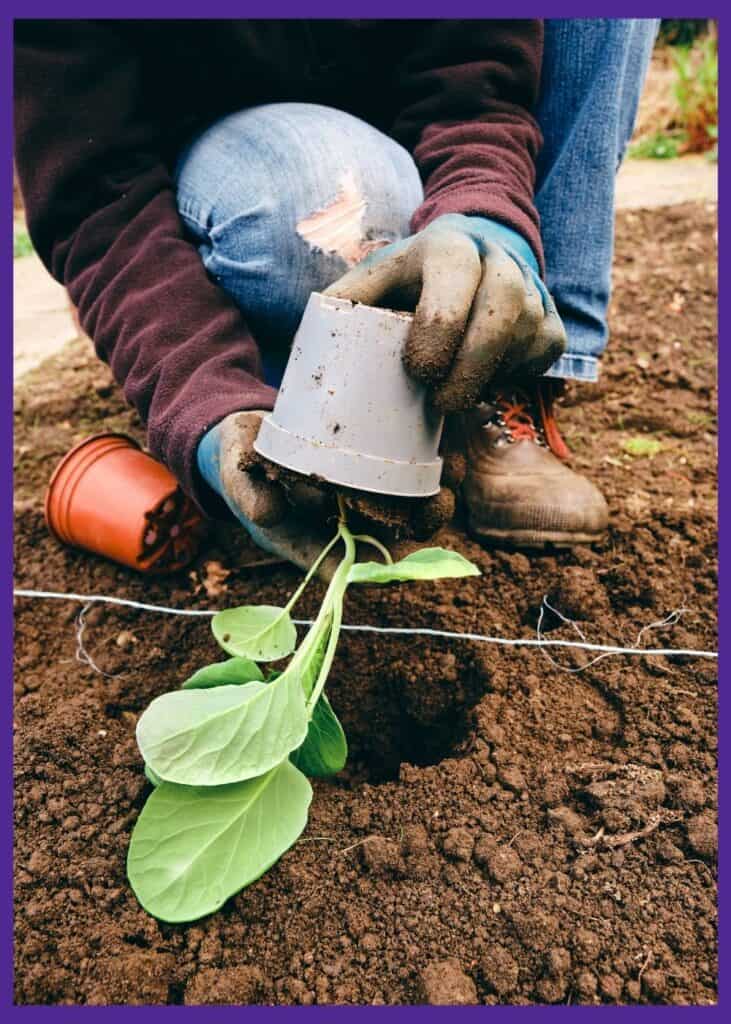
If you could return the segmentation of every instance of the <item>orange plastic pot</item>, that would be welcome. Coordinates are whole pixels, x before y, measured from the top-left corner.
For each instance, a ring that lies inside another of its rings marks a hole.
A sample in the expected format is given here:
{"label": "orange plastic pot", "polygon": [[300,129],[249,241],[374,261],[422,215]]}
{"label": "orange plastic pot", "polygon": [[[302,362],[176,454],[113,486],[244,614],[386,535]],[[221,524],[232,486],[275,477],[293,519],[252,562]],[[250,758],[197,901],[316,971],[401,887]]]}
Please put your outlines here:
{"label": "orange plastic pot", "polygon": [[52,475],[45,498],[45,518],[51,533],[62,543],[90,551],[143,572],[171,572],[183,567],[195,556],[203,531],[203,520],[193,504],[183,493],[169,470],[143,451],[134,439],[119,433],[105,433],[87,438],[66,454]]}

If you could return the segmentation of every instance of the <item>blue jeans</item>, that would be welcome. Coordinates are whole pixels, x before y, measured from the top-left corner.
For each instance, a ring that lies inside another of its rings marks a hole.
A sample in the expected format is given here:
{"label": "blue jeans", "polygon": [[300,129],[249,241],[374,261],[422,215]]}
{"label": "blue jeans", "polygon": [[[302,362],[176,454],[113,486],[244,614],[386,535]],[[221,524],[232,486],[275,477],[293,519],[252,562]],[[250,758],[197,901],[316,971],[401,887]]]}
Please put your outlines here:
{"label": "blue jeans", "polygon": [[[311,104],[282,103],[254,107],[226,116],[203,132],[181,155],[176,171],[178,206],[209,273],[234,299],[261,345],[267,382],[279,385],[290,345],[311,291],[324,289],[376,246],[408,236],[410,217],[423,198],[420,176],[409,153],[391,139],[349,113]],[[607,340],[606,312],[609,300],[613,240],[615,176],[630,136],[659,21],[653,19],[575,19],[547,21],[540,103],[536,112],[545,140],[537,168],[536,196],[546,260],[546,282],[567,328],[567,352],[547,372],[553,376],[594,382]]]}

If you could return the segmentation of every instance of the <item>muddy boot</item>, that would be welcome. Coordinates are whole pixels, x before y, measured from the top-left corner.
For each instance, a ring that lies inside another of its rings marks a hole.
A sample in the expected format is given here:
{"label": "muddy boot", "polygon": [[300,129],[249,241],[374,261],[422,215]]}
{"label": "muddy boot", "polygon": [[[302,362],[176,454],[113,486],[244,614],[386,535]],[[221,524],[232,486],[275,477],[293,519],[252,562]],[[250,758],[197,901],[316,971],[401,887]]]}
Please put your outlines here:
{"label": "muddy boot", "polygon": [[606,501],[596,486],[564,464],[569,452],[559,433],[553,413],[553,398],[561,388],[561,383],[545,378],[521,389],[494,391],[489,399],[464,416],[462,421],[466,436],[466,474],[463,487],[470,531],[477,539],[526,547],[539,547],[549,543],[561,546],[592,542],[600,538],[607,525],[608,511]]}

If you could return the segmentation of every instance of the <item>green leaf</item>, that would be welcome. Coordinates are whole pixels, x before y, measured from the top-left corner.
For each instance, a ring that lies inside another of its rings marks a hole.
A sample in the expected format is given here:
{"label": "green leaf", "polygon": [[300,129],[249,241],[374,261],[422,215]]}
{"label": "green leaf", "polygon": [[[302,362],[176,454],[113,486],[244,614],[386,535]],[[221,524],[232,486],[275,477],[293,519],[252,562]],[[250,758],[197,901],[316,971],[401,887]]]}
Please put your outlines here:
{"label": "green leaf", "polygon": [[322,693],[315,707],[304,743],[290,755],[290,761],[308,776],[323,777],[334,774],[342,770],[347,760],[348,750],[346,738],[343,729],[326,696]]}
{"label": "green leaf", "polygon": [[233,684],[239,685],[252,681],[263,681],[263,674],[257,665],[249,659],[241,657],[233,657],[225,661],[212,664],[199,669],[182,684],[182,689],[201,689]]}
{"label": "green leaf", "polygon": [[163,782],[149,766],[150,765],[144,764],[144,773],[150,783],[155,787],[160,786]]}
{"label": "green leaf", "polygon": [[634,457],[648,457],[652,458],[662,450],[662,443],[656,439],[649,437],[640,437],[628,438],[622,442],[623,449],[629,454]]}
{"label": "green leaf", "polygon": [[308,729],[308,716],[299,674],[286,671],[276,682],[269,684],[255,681],[242,685],[225,686],[208,689],[180,690],[164,694],[153,701],[142,715],[137,726],[137,743],[146,763],[163,780],[191,786],[213,786],[234,783],[261,775],[286,759],[289,753],[303,742]]}
{"label": "green leaf", "polygon": [[275,661],[287,656],[294,650],[297,640],[296,629],[287,610],[262,604],[261,606],[246,606],[225,610],[216,614],[212,620],[212,629],[217,642],[227,653],[256,661]]}
{"label": "green leaf", "polygon": [[378,563],[374,562],[358,563],[352,566],[348,578],[348,583],[386,583],[394,581],[423,580],[431,580],[445,578],[455,578],[480,575],[479,569],[457,552],[435,547],[421,549],[392,564]]}
{"label": "green leaf", "polygon": [[205,789],[163,783],[150,795],[133,830],[127,860],[128,879],[140,903],[152,916],[170,923],[193,921],[220,908],[229,897],[260,877],[297,839],[305,828],[312,791],[309,781],[287,760],[263,776],[233,785]]}

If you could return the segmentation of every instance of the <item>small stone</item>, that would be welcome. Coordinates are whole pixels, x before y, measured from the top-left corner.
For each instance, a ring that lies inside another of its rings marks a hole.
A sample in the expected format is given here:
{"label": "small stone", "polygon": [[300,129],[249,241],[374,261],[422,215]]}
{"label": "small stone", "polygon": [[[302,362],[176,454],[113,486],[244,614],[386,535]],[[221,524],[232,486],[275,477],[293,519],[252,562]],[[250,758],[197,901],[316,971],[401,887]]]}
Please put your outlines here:
{"label": "small stone", "polygon": [[456,827],[449,830],[446,834],[443,840],[442,847],[445,855],[456,861],[467,862],[471,859],[474,845],[474,838],[472,834],[468,829]]}
{"label": "small stone", "polygon": [[476,1005],[478,1001],[476,988],[472,979],[464,972],[460,963],[455,957],[439,961],[433,961],[419,974],[424,1001],[430,1005]]}
{"label": "small stone", "polygon": [[136,639],[133,633],[129,631],[121,631],[116,638],[116,646],[123,650],[128,650],[136,644]]}

